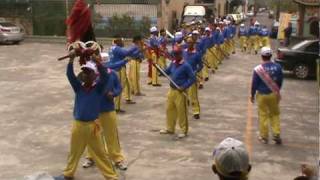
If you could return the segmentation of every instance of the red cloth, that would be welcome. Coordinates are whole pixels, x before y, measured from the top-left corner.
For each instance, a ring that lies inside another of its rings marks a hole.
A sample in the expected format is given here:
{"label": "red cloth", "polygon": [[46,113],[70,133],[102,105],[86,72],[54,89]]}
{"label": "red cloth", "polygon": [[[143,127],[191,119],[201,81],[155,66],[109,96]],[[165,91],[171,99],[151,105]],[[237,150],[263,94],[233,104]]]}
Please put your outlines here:
{"label": "red cloth", "polygon": [[92,27],[91,18],[91,13],[89,9],[88,5],[85,0],[77,0],[74,5],[71,12],[70,16],[67,18],[66,23],[68,27],[67,31],[68,43],[72,43],[79,39],[83,39],[81,38],[86,34],[90,27]]}

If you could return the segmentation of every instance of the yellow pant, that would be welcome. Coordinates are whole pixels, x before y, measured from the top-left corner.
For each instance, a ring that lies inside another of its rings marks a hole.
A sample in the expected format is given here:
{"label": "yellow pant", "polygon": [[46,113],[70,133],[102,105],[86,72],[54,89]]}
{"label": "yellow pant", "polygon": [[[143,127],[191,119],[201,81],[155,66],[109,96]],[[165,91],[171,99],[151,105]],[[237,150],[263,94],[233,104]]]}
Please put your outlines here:
{"label": "yellow pant", "polygon": [[247,46],[247,37],[245,36],[240,36],[239,41],[241,51],[245,51],[245,49]]}
{"label": "yellow pant", "polygon": [[160,67],[163,69],[166,69],[167,65],[166,62],[166,58],[164,56],[160,56],[159,58],[159,62],[158,62]]}
{"label": "yellow pant", "polygon": [[73,177],[74,175],[80,159],[86,147],[92,152],[92,157],[95,162],[97,166],[101,171],[104,177],[109,180],[113,179],[117,179],[117,175],[114,170],[110,160],[109,160],[106,152],[103,147],[103,144],[101,140],[101,136],[95,122],[83,122],[77,120],[73,121],[73,125],[71,137],[71,143],[70,152],[68,158],[68,162],[67,166],[63,172],[64,176]]}
{"label": "yellow pant", "polygon": [[261,37],[261,43],[262,47],[271,47],[270,44],[270,40],[268,36],[264,36],[266,37]]}
{"label": "yellow pant", "polygon": [[234,37],[230,40],[231,42],[231,51],[234,52],[235,52],[235,41]]}
{"label": "yellow pant", "polygon": [[203,60],[204,64],[203,62],[202,77],[205,78],[209,78],[209,67],[208,66],[210,65],[208,61],[208,53],[206,52],[203,57]]}
{"label": "yellow pant", "polygon": [[140,82],[140,68],[141,64],[138,60],[134,59],[133,58],[130,62],[129,76],[130,82],[132,88],[132,92],[135,94],[141,93]]}
{"label": "yellow pant", "polygon": [[168,95],[167,102],[167,108],[166,112],[167,116],[167,130],[174,133],[177,119],[182,132],[186,134],[188,133],[188,125],[187,106],[187,99],[183,93],[177,90],[170,88]]}
{"label": "yellow pant", "polygon": [[[99,121],[100,125],[102,128],[102,137],[105,144],[104,148],[105,147],[111,160],[116,163],[124,160],[124,157],[122,153],[121,154],[121,149],[120,145],[119,140],[117,125],[117,118],[116,113],[115,111],[111,111],[109,112],[104,112],[99,115]],[[92,152],[88,150],[88,158],[92,158]]]}
{"label": "yellow pant", "polygon": [[228,50],[227,43],[226,40],[221,46],[221,53],[223,56],[224,59],[226,54],[227,55],[228,54]]}
{"label": "yellow pant", "polygon": [[256,37],[256,42],[255,40],[257,47],[257,51],[260,47],[261,49],[262,43],[262,41],[260,36],[258,34]]}
{"label": "yellow pant", "polygon": [[188,94],[191,102],[192,107],[192,111],[194,115],[196,114],[200,114],[200,105],[198,97],[198,89],[196,81],[188,90]]}
{"label": "yellow pant", "polygon": [[266,95],[261,94],[257,94],[258,109],[259,121],[260,136],[267,139],[268,138],[269,130],[269,122],[274,136],[280,136],[280,113],[278,97],[273,93],[270,94]]}
{"label": "yellow pant", "polygon": [[[126,71],[126,67],[122,67],[117,74],[122,87],[123,88],[121,94],[119,96],[115,97],[115,109],[118,110],[121,108],[121,100],[123,94],[126,100],[131,100],[131,93],[130,86],[127,75]],[[123,93],[124,91],[124,95]]]}
{"label": "yellow pant", "polygon": [[[157,69],[153,66],[152,65],[152,70],[151,79],[152,85],[160,84],[159,81]],[[158,64],[158,59],[156,54],[154,53],[152,53],[152,61],[153,63]]]}
{"label": "yellow pant", "polygon": [[250,36],[248,40],[248,51],[250,54],[252,50],[257,51],[258,51],[259,43],[259,41],[258,36]]}
{"label": "yellow pant", "polygon": [[225,49],[228,55],[229,54],[230,54],[232,50],[232,46],[231,39],[228,39],[225,44]]}
{"label": "yellow pant", "polygon": [[219,57],[219,63],[223,63],[222,62],[224,58],[224,55],[222,53],[222,47],[224,46],[220,45],[216,47],[217,53],[218,59]]}
{"label": "yellow pant", "polygon": [[219,49],[218,51],[217,47],[213,47],[212,53],[213,53],[215,65],[217,70],[219,63],[220,65],[221,61],[219,54]]}
{"label": "yellow pant", "polygon": [[207,59],[209,63],[211,68],[216,69],[218,68],[218,59],[216,53],[216,49],[217,48],[213,47],[207,50]]}

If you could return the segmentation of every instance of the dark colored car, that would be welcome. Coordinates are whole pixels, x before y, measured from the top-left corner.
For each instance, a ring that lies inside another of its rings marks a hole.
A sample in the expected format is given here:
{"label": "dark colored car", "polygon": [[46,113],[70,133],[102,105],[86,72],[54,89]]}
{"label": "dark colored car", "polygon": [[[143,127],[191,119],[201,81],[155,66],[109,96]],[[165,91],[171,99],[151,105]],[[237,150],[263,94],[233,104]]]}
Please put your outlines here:
{"label": "dark colored car", "polygon": [[278,63],[283,67],[284,70],[292,71],[295,76],[300,79],[305,79],[309,77],[314,77],[316,74],[316,68],[317,66],[316,59],[319,58],[319,40],[305,40],[295,45],[290,48],[279,48],[277,52],[277,57],[274,61]]}

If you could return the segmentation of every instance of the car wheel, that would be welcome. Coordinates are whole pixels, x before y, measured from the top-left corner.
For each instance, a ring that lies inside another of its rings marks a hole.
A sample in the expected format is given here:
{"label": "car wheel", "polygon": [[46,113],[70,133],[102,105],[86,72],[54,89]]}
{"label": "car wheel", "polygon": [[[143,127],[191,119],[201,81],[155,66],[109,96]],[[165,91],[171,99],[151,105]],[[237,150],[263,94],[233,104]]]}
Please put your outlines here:
{"label": "car wheel", "polygon": [[305,64],[298,64],[294,67],[293,72],[294,74],[297,78],[302,79],[306,79],[308,77],[309,73],[309,67]]}
{"label": "car wheel", "polygon": [[20,41],[14,41],[13,44],[18,45],[20,44]]}

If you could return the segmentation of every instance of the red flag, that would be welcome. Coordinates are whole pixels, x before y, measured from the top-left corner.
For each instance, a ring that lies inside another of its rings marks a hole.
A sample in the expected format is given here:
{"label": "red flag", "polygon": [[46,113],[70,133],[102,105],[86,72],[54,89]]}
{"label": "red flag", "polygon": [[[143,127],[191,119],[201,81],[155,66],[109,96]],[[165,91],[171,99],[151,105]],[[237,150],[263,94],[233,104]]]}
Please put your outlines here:
{"label": "red flag", "polygon": [[91,40],[95,41],[95,37],[94,37],[91,19],[91,13],[89,8],[88,5],[85,0],[76,0],[76,1],[72,9],[70,16],[67,18],[66,23],[68,27],[67,28],[67,34],[68,42],[71,43],[76,42],[74,41],[80,40],[84,42]]}

